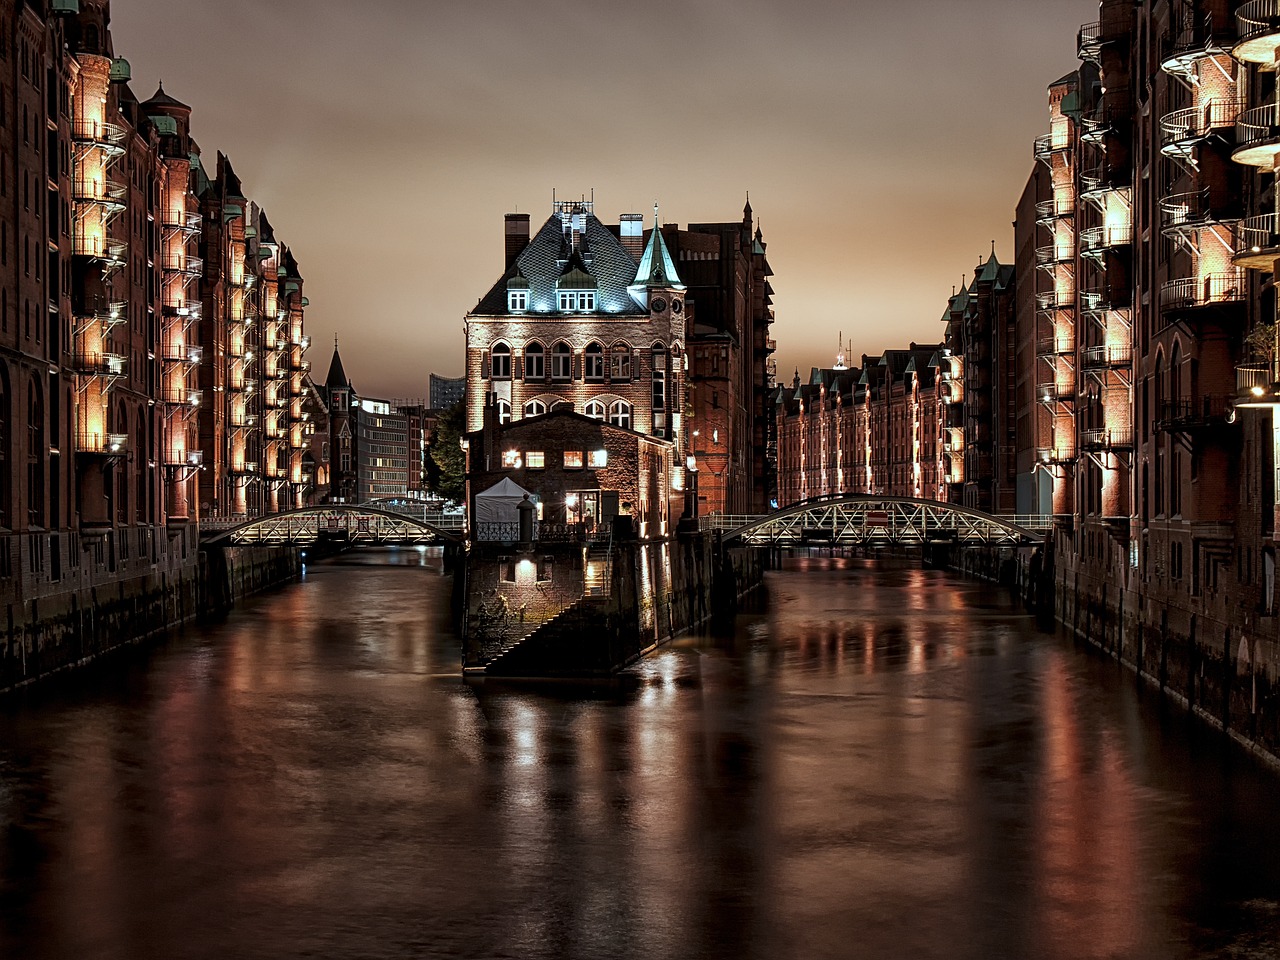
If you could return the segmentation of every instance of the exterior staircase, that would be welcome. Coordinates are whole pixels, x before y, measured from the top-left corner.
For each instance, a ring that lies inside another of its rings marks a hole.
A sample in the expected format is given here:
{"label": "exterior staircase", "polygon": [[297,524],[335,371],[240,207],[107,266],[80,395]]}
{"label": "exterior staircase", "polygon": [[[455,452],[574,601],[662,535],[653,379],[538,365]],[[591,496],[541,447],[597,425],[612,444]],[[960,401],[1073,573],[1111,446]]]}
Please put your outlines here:
{"label": "exterior staircase", "polygon": [[499,677],[578,677],[595,675],[608,676],[612,674],[616,630],[607,629],[613,618],[613,605],[608,597],[588,596],[579,600],[489,661],[485,666],[485,675]]}

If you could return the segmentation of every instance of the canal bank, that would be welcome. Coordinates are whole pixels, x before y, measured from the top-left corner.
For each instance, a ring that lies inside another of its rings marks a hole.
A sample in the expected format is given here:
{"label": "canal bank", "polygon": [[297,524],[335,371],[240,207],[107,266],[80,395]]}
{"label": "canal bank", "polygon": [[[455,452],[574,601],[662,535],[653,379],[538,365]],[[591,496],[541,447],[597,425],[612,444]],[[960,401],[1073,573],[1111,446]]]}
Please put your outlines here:
{"label": "canal bank", "polygon": [[285,548],[241,547],[201,547],[195,526],[171,530],[167,543],[132,553],[118,541],[88,541],[77,564],[67,566],[59,579],[29,578],[27,582],[11,581],[6,585],[4,632],[0,637],[0,694],[89,663],[105,654],[150,640],[166,631],[201,617],[221,615],[244,597],[296,580],[302,567],[297,550]]}

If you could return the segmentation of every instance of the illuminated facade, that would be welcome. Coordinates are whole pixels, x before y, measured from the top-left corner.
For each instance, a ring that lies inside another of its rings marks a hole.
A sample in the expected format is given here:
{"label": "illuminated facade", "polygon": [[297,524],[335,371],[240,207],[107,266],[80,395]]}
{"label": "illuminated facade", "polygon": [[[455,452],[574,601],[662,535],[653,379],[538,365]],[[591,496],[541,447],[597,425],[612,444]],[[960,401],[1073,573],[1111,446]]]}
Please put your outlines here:
{"label": "illuminated facade", "polygon": [[[0,86],[0,599],[19,609],[61,615],[57,603],[104,582],[177,584],[194,569],[199,512],[235,502],[209,489],[218,468],[230,462],[230,450],[213,443],[215,417],[221,429],[234,420],[226,404],[232,346],[224,331],[237,315],[219,298],[201,293],[207,277],[218,274],[227,209],[211,211],[197,146],[190,136],[191,108],[162,91],[142,102],[131,92],[129,63],[114,53],[108,0],[52,0],[44,3],[0,1],[0,65],[11,80]],[[291,276],[278,291],[288,345],[278,353],[288,391],[302,393],[301,281]],[[286,406],[280,494],[262,504],[297,504],[303,492],[300,419]],[[255,268],[259,277],[273,264],[262,257]]]}

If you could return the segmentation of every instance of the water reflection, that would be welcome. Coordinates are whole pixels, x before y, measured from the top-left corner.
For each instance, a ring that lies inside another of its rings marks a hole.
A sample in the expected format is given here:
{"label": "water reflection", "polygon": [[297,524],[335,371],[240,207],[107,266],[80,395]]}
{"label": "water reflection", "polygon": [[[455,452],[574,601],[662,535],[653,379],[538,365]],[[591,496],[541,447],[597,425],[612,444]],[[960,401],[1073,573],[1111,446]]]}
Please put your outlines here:
{"label": "water reflection", "polygon": [[1128,675],[1034,629],[998,590],[917,569],[815,559],[771,576],[767,610],[741,619],[733,636],[684,641],[640,664],[631,685],[608,690],[471,687],[461,682],[438,559],[404,550],[388,566],[377,553],[311,566],[304,582],[146,653],[8,703],[0,721],[0,955],[34,958],[323,957],[1195,957],[1266,956],[1276,938],[1280,854],[1266,814],[1277,781],[1182,717],[1144,700]]}

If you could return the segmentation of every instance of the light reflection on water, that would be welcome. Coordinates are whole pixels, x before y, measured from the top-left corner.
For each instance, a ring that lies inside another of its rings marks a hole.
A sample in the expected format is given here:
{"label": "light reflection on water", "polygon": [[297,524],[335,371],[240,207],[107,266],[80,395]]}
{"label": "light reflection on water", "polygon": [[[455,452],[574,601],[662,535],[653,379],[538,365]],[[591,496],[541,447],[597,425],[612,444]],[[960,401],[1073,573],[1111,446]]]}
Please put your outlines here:
{"label": "light reflection on water", "polygon": [[0,720],[0,956],[43,958],[398,957],[1258,957],[1275,955],[1280,854],[1268,817],[1278,781],[1176,712],[1165,712],[1120,669],[1035,630],[999,590],[924,570],[815,559],[770,576],[767,609],[741,618],[732,636],[683,640],[638,665],[629,684],[609,689],[466,686],[460,679],[439,558],[404,550],[311,565],[304,581],[146,653],[13,700]]}

